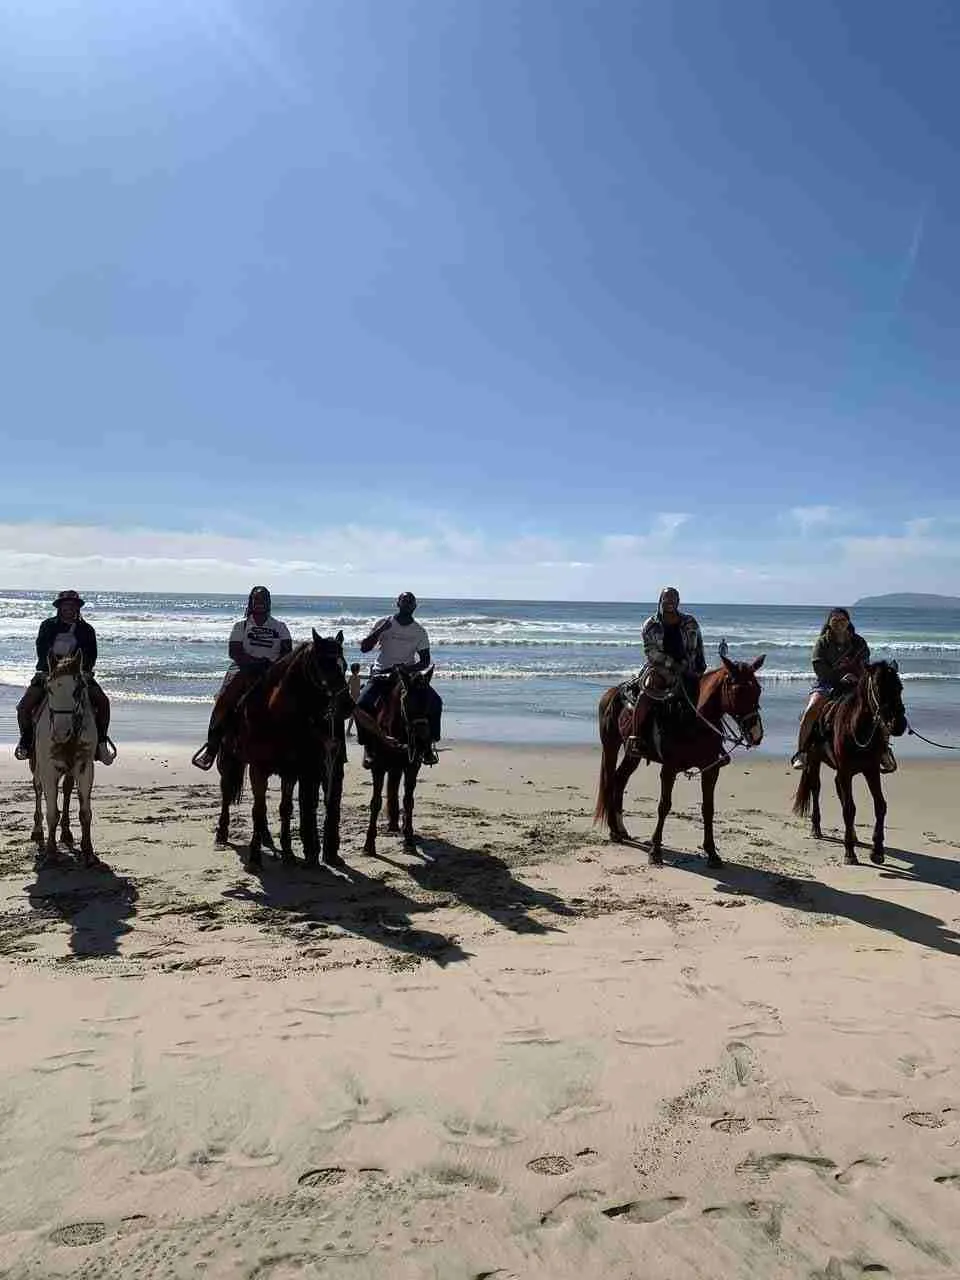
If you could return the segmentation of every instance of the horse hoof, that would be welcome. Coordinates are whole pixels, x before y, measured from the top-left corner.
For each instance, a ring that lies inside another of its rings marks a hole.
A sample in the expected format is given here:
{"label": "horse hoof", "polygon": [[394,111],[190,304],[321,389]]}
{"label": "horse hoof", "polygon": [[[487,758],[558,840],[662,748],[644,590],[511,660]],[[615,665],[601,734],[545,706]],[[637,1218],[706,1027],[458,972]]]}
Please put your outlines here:
{"label": "horse hoof", "polygon": [[284,866],[290,866],[295,864],[296,859],[292,849],[282,849],[280,855],[280,860]]}
{"label": "horse hoof", "polygon": [[859,865],[859,861],[855,853],[847,852],[844,857],[844,865]]}
{"label": "horse hoof", "polygon": [[323,856],[323,865],[339,870],[348,870],[348,865],[338,853],[332,852]]}
{"label": "horse hoof", "polygon": [[818,840],[822,840],[823,836],[822,829],[817,827],[813,827],[811,833],[813,839]]}
{"label": "horse hoof", "polygon": [[651,850],[648,855],[648,865],[656,867],[664,867],[662,853],[658,850]]}
{"label": "horse hoof", "polygon": [[721,869],[725,866],[722,860],[716,852],[707,854],[707,867],[713,869]]}
{"label": "horse hoof", "polygon": [[415,836],[411,835],[405,835],[403,839],[403,846],[406,851],[416,851],[417,847]]}
{"label": "horse hoof", "polygon": [[400,835],[400,828],[399,823],[395,825],[389,824],[386,829],[387,834],[392,835]]}
{"label": "horse hoof", "polygon": [[369,840],[364,843],[362,850],[362,854],[369,856],[376,856],[376,847],[375,842]]}
{"label": "horse hoof", "polygon": [[304,863],[306,867],[314,869],[319,868],[321,860],[317,853],[304,854]]}
{"label": "horse hoof", "polygon": [[73,835],[70,831],[63,831],[60,836],[61,843],[67,847],[72,849],[75,843]]}
{"label": "horse hoof", "polygon": [[871,862],[876,865],[883,865],[885,861],[885,854],[883,850],[875,850],[871,853],[870,858]]}
{"label": "horse hoof", "polygon": [[260,850],[250,850],[248,857],[248,866],[252,868],[258,868],[262,867],[262,855]]}

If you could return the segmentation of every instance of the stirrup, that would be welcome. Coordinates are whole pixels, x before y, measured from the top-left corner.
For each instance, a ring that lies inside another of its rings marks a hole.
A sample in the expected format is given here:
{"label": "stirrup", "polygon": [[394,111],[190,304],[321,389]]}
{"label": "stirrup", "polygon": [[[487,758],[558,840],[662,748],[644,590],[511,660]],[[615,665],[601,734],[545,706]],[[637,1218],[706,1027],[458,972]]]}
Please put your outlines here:
{"label": "stirrup", "polygon": [[802,770],[806,765],[805,751],[796,751],[790,761],[791,767],[795,770]]}
{"label": "stirrup", "polygon": [[432,745],[423,751],[422,756],[423,763],[432,766],[436,765],[439,761],[439,756],[434,746]]}
{"label": "stirrup", "polygon": [[212,750],[209,743],[205,743],[192,757],[191,762],[194,766],[204,771],[209,771],[213,766],[216,761],[217,755],[217,750]]}
{"label": "stirrup", "polygon": [[96,761],[106,766],[112,765],[116,759],[117,753],[116,747],[111,738],[107,736],[98,742],[94,757]]}
{"label": "stirrup", "polygon": [[363,750],[363,753],[361,761],[362,768],[368,770],[372,770],[372,761],[367,747],[365,746]]}
{"label": "stirrup", "polygon": [[23,762],[30,760],[33,750],[33,744],[21,739],[15,748],[14,755],[17,760]]}
{"label": "stirrup", "polygon": [[898,763],[893,753],[892,749],[887,747],[881,755],[879,767],[882,774],[890,774],[896,772],[898,768]]}

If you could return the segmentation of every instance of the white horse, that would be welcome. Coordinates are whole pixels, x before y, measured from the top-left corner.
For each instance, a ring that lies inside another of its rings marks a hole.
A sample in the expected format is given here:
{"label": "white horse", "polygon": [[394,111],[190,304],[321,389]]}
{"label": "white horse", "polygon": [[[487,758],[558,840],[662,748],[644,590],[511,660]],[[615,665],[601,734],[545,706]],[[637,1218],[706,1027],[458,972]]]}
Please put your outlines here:
{"label": "white horse", "polygon": [[[75,785],[78,794],[81,829],[80,857],[84,866],[96,863],[91,836],[92,807],[91,802],[98,734],[81,664],[81,656],[78,652],[66,658],[51,659],[46,685],[46,698],[41,707],[35,733],[34,766],[34,786],[37,799],[37,820],[33,835],[45,858],[52,858],[57,852],[58,791],[62,779],[64,784],[64,830],[69,837],[66,809],[69,803],[69,781]],[[45,803],[47,824],[46,840],[39,818],[41,794]]]}

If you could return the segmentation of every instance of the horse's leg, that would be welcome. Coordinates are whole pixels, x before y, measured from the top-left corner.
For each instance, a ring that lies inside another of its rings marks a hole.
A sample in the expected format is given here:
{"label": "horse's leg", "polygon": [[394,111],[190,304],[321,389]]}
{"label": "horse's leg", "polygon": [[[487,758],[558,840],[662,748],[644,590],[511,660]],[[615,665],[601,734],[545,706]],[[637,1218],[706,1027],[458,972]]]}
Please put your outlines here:
{"label": "horse's leg", "polygon": [[373,761],[372,774],[372,790],[369,822],[363,852],[371,856],[376,854],[376,841],[377,823],[382,805],[383,790],[385,774],[385,768],[379,757],[375,756]]}
{"label": "horse's leg", "polygon": [[623,823],[623,805],[625,789],[628,781],[639,766],[639,758],[632,756],[625,756],[615,770],[612,781],[610,807],[608,820],[610,828],[611,840],[618,843],[629,840],[630,836]]}
{"label": "horse's leg", "polygon": [[856,812],[853,794],[853,777],[845,770],[838,769],[835,781],[838,796],[841,806],[844,823],[845,864],[857,864],[855,818]]}
{"label": "horse's leg", "polygon": [[320,861],[320,841],[317,822],[317,816],[320,794],[320,781],[315,773],[301,775],[299,779],[299,805],[300,837],[306,866],[317,867]]}
{"label": "horse's leg", "polygon": [[400,789],[401,777],[405,774],[406,766],[399,768],[393,765],[388,769],[386,786],[387,830],[389,834],[398,834],[400,830]]}
{"label": "horse's leg", "polygon": [[714,837],[714,816],[715,794],[718,780],[719,768],[710,768],[701,773],[702,808],[703,827],[704,833],[703,848],[707,856],[707,866],[713,868],[721,868],[723,863],[717,852]]}
{"label": "horse's leg", "polygon": [[32,780],[35,798],[34,824],[31,834],[31,841],[42,849],[44,842],[44,834],[42,808],[42,783],[34,760],[32,766]]}
{"label": "horse's leg", "polygon": [[[92,816],[92,805],[91,801],[94,776],[94,767],[92,761],[88,761],[81,770],[77,782],[81,831],[80,851],[82,860],[88,864],[96,860],[91,836]],[[65,781],[65,804],[66,800],[68,777]]]}
{"label": "horse's leg", "polygon": [[[282,859],[284,863],[288,864],[294,861],[292,846],[291,827],[291,819],[293,811],[293,792],[295,784],[295,779],[284,776],[281,780],[281,797],[279,809],[281,823],[280,846]],[[303,824],[301,816],[301,834],[303,831]]]}
{"label": "horse's leg", "polygon": [[649,861],[651,865],[662,866],[662,836],[666,818],[671,809],[672,795],[674,785],[677,774],[676,770],[661,766],[661,792],[658,807],[658,819],[654,833],[650,843]]}
{"label": "horse's leg", "polygon": [[404,846],[409,849],[415,848],[415,838],[413,824],[414,798],[420,764],[419,758],[412,763],[408,763],[404,769],[403,824],[403,838]]}
{"label": "horse's leg", "polygon": [[817,758],[811,759],[808,754],[808,760],[804,767],[807,769],[811,796],[811,829],[813,837],[819,840],[823,838],[821,819],[820,799],[821,785],[821,761]]}
{"label": "horse's leg", "polygon": [[252,829],[249,847],[249,865],[253,867],[262,866],[262,846],[267,823],[266,795],[269,774],[260,767],[251,764],[249,770],[251,789],[253,794],[252,817]]}
{"label": "horse's leg", "polygon": [[52,858],[57,852],[57,844],[56,837],[59,818],[58,805],[58,792],[60,780],[54,769],[50,766],[44,787],[44,794],[47,830],[45,846],[45,855]]}
{"label": "horse's leg", "polygon": [[69,810],[71,797],[74,787],[74,776],[69,773],[64,776],[63,789],[63,809],[60,822],[60,839],[66,847],[73,848],[74,840],[70,826]]}
{"label": "horse's leg", "polygon": [[330,763],[330,772],[324,789],[325,811],[323,834],[323,860],[325,865],[341,868],[345,868],[346,864],[340,854],[340,832],[344,770],[345,747],[341,745],[341,749]]}
{"label": "horse's leg", "polygon": [[874,803],[875,821],[872,844],[871,861],[876,864],[882,864],[885,858],[884,839],[885,833],[884,828],[887,806],[882,787],[882,778],[878,765],[873,765],[864,775]]}

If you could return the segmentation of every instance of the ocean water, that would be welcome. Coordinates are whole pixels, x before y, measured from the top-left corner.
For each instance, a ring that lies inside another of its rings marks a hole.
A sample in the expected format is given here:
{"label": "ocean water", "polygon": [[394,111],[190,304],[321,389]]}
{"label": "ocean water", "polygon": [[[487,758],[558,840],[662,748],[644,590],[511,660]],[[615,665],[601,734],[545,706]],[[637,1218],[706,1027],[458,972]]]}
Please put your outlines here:
{"label": "ocean water", "polygon": [[[635,673],[642,662],[640,628],[654,605],[553,602],[434,600],[422,604],[417,615],[430,634],[438,689],[444,698],[446,739],[569,744],[596,742],[596,704],[603,690]],[[232,622],[242,615],[246,599],[232,596],[87,592],[84,614],[97,630],[100,652],[97,672],[113,703],[116,740],[201,742],[212,699],[227,665],[227,642]],[[811,680],[809,653],[826,611],[818,607],[716,605],[688,606],[700,619],[709,664],[713,664],[722,637],[737,660],[766,654],[763,678],[764,752],[788,753]],[[876,657],[897,658],[905,681],[907,713],[921,733],[960,745],[960,612],[865,609],[856,612],[856,623]],[[0,708],[14,741],[13,706],[34,667],[34,641],[40,620],[49,614],[50,592],[0,591]],[[361,660],[358,644],[376,618],[390,611],[390,600],[348,597],[276,596],[273,613],[287,622],[295,639],[309,639],[311,627],[326,635],[343,629],[348,661]],[[907,755],[932,751],[913,740],[905,748]]]}

